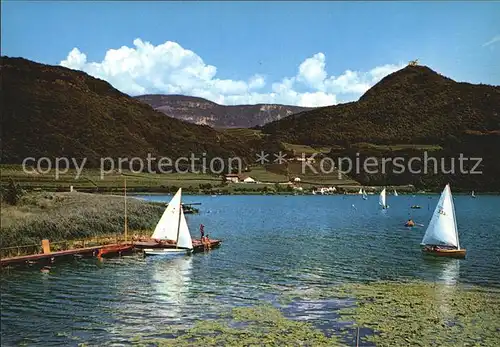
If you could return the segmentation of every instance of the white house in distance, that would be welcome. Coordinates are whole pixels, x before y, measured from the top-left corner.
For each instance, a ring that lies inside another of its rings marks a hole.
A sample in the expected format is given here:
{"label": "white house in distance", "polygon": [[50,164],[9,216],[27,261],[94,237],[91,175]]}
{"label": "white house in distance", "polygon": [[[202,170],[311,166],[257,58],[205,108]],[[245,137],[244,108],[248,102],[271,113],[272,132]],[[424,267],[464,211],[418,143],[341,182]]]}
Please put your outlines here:
{"label": "white house in distance", "polygon": [[244,177],[240,177],[241,181],[244,183],[256,183],[256,182],[252,177],[248,176],[242,176]]}
{"label": "white house in distance", "polygon": [[226,176],[225,174],[226,181],[232,182],[233,183],[257,183],[256,180],[249,176],[238,174],[227,174]]}
{"label": "white house in distance", "polygon": [[237,174],[226,174],[225,177],[226,181],[232,182],[234,183],[238,183],[239,181],[239,175]]}
{"label": "white house in distance", "polygon": [[336,188],[334,187],[320,187],[322,188],[318,188],[314,193],[315,194],[327,195],[332,194],[336,192]]}

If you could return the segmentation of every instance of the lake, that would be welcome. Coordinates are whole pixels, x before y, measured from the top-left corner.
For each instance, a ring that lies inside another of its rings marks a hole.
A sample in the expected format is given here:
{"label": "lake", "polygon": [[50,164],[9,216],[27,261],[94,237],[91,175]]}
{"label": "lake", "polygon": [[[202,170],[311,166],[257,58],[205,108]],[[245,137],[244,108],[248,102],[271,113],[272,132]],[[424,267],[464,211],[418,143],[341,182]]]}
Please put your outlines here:
{"label": "lake", "polygon": [[[152,334],[169,326],[186,326],[203,319],[217,317],[232,307],[278,302],[283,293],[294,292],[294,298],[283,311],[287,317],[311,322],[319,327],[340,325],[331,302],[314,302],[301,298],[301,294],[319,288],[329,288],[345,283],[364,283],[383,280],[396,281],[419,280],[450,285],[477,285],[492,289],[500,287],[500,196],[454,196],[461,247],[467,249],[467,259],[431,259],[422,256],[419,245],[438,199],[439,195],[388,195],[389,210],[383,211],[378,207],[378,195],[372,195],[365,201],[359,196],[184,196],[183,202],[201,202],[200,213],[186,216],[193,238],[199,238],[199,224],[203,224],[210,237],[224,240],[222,246],[209,252],[176,259],[144,258],[140,254],[104,260],[87,259],[55,264],[49,274],[32,269],[18,269],[2,273],[1,286],[1,329],[2,346],[20,345],[35,346],[71,346],[83,342],[93,345],[125,345],[140,334]],[[425,227],[404,228],[403,223],[411,217]],[[157,196],[141,196],[141,198],[168,202],[172,196]],[[422,209],[409,209],[414,204],[420,205]]]}

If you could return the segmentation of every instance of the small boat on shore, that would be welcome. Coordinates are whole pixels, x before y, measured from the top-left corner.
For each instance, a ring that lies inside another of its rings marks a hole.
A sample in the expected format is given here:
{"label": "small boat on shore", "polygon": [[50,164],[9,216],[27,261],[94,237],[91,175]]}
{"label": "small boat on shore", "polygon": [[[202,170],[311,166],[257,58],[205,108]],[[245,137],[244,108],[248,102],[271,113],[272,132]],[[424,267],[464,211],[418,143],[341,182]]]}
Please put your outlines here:
{"label": "small boat on shore", "polygon": [[444,189],[438,202],[421,243],[423,247],[422,251],[425,254],[444,257],[455,257],[464,258],[466,254],[466,250],[460,248],[457,226],[452,195],[449,184],[447,184]]}
{"label": "small boat on shore", "polygon": [[193,250],[192,238],[191,237],[184,213],[181,201],[182,195],[182,188],[180,188],[169,203],[158,223],[151,238],[153,240],[157,241],[158,245],[152,248],[144,248],[144,255],[180,255],[191,254]]}

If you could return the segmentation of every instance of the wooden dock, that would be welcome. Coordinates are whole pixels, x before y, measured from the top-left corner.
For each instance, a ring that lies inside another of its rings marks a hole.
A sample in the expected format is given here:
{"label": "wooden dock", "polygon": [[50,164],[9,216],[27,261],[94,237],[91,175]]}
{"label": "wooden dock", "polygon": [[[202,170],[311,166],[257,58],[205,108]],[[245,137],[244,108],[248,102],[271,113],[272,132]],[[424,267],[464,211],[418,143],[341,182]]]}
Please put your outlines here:
{"label": "wooden dock", "polygon": [[[54,263],[58,258],[81,257],[96,257],[105,256],[107,257],[119,255],[126,253],[131,253],[135,251],[141,251],[145,248],[158,248],[162,246],[153,241],[137,241],[135,242],[110,244],[52,252],[51,253],[47,242],[44,253],[11,257],[0,259],[0,267],[12,265],[26,265],[37,264],[46,265]],[[205,247],[201,241],[202,240],[193,240],[193,252],[197,253],[205,251]],[[219,247],[222,241],[220,240],[210,240],[210,249]]]}
{"label": "wooden dock", "polygon": [[[160,248],[165,247],[152,240],[150,241],[134,241],[133,244],[134,248],[140,250],[147,248]],[[192,240],[193,248],[193,253],[203,252],[205,249],[205,247],[201,241],[202,240],[194,239]],[[214,240],[210,240],[210,247],[211,249],[219,247],[221,245],[222,241],[213,239]],[[171,246],[174,247],[174,245]]]}
{"label": "wooden dock", "polygon": [[[0,266],[14,265],[25,264],[30,264],[34,262],[39,263],[45,262],[49,264],[54,262],[57,258],[74,256],[75,257],[89,257],[97,256],[101,248],[118,247],[124,245],[122,244],[113,244],[111,245],[103,245],[91,247],[80,248],[61,251],[19,256],[0,259]],[[127,250],[120,247],[120,251],[115,253],[116,254],[120,253]],[[133,246],[129,244],[128,250],[132,250]]]}

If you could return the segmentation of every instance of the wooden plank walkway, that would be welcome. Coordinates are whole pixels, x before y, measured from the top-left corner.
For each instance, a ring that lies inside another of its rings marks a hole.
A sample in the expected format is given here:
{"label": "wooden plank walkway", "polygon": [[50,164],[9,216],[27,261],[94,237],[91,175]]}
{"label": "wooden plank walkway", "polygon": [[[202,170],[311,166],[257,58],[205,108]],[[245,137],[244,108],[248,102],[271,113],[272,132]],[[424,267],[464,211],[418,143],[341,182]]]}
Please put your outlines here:
{"label": "wooden plank walkway", "polygon": [[43,260],[50,261],[53,259],[61,257],[65,257],[73,255],[90,256],[96,256],[100,249],[106,247],[116,247],[124,244],[107,244],[109,245],[104,245],[74,249],[67,250],[63,251],[59,251],[47,253],[43,253],[31,255],[18,256],[14,257],[0,259],[0,266],[4,266],[8,265],[17,264],[28,263]]}
{"label": "wooden plank walkway", "polygon": [[[141,249],[141,250],[145,248],[162,248],[163,246],[154,241],[135,241],[133,242],[134,248]],[[193,252],[203,252],[204,250],[204,246],[200,239],[194,239],[192,240],[193,248]],[[220,240],[211,239],[210,242],[210,248],[215,248],[221,245],[222,241]],[[176,245],[172,245],[173,248]]]}
{"label": "wooden plank walkway", "polygon": [[[138,242],[115,244],[111,244],[60,251],[53,252],[19,256],[0,259],[0,266],[27,264],[34,262],[43,261],[49,263],[55,260],[57,258],[81,255],[79,256],[97,256],[101,248],[106,248],[105,256],[111,256],[122,252],[136,250],[141,250],[145,248],[157,248],[162,246],[153,241],[138,241]],[[206,250],[201,240],[193,240],[193,252],[197,253]],[[210,240],[210,249],[220,246],[222,240]],[[123,246],[128,246],[130,247],[123,251]]]}

